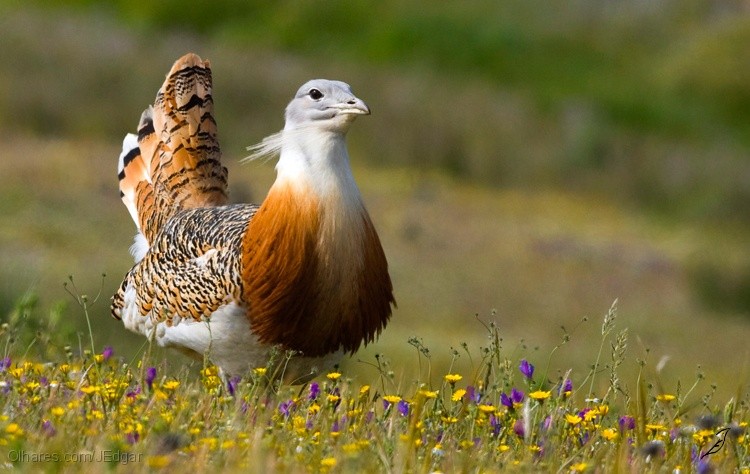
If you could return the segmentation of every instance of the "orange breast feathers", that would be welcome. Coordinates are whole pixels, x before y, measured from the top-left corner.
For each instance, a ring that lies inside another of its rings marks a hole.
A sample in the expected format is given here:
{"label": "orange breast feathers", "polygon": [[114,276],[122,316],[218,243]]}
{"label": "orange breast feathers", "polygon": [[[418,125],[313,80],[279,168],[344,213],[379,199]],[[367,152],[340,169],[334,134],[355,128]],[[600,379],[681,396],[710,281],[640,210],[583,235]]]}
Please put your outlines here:
{"label": "orange breast feathers", "polygon": [[[246,303],[252,330],[262,342],[281,345],[309,356],[319,356],[341,349],[354,353],[362,343],[371,342],[385,326],[391,314],[391,304],[395,305],[386,259],[376,232],[364,207],[356,211],[355,225],[331,235],[330,223],[341,221],[340,216],[327,216],[315,194],[297,186],[287,184],[273,187],[263,204],[251,221],[243,239],[242,262],[243,299]],[[336,239],[347,239],[347,246],[335,245]]]}

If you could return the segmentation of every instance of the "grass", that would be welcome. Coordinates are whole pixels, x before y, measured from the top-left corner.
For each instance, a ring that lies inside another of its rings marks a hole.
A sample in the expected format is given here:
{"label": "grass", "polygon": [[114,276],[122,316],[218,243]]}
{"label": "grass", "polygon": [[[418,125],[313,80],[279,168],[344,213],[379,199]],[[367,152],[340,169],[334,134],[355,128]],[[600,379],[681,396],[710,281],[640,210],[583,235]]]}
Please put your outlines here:
{"label": "grass", "polygon": [[[368,362],[378,371],[370,381],[348,375],[345,371],[322,374],[303,386],[280,385],[275,380],[289,354],[278,354],[264,367],[258,367],[245,377],[223,379],[216,367],[207,363],[192,371],[176,367],[169,356],[161,358],[147,347],[134,358],[122,358],[112,346],[93,352],[86,341],[55,357],[46,346],[30,347],[20,343],[17,331],[28,331],[21,318],[2,326],[4,349],[0,369],[1,410],[0,423],[0,448],[6,467],[49,472],[149,472],[180,469],[264,472],[496,472],[693,471],[750,472],[750,400],[746,392],[720,402],[700,388],[700,379],[691,386],[665,392],[658,375],[649,376],[644,363],[635,379],[620,378],[619,367],[629,358],[627,330],[619,329],[616,302],[605,316],[601,326],[599,346],[580,347],[593,362],[589,371],[568,370],[559,378],[549,374],[550,362],[559,346],[550,350],[547,360],[527,360],[506,349],[495,322],[486,323],[486,341],[477,347],[464,344],[451,351],[452,360],[469,359],[469,369],[461,371],[453,365],[431,378],[431,352],[418,337],[409,340],[422,368],[419,378],[402,379],[400,366],[381,353]],[[88,299],[77,295],[78,311],[87,317]]]}
{"label": "grass", "polygon": [[[356,360],[372,358],[375,352],[389,352],[395,360],[406,360],[403,377],[417,376],[406,339],[418,333],[428,346],[446,348],[432,353],[435,372],[446,371],[451,361],[447,349],[464,341],[475,347],[483,341],[485,332],[474,316],[496,319],[507,340],[523,340],[531,357],[538,357],[539,348],[554,346],[566,332],[577,341],[596,340],[597,327],[581,320],[602,310],[619,296],[622,318],[630,329],[638,355],[654,366],[662,356],[670,356],[668,386],[694,377],[698,365],[711,368],[709,382],[718,384],[721,396],[732,396],[738,367],[745,367],[748,355],[743,345],[748,325],[739,312],[714,313],[694,298],[688,271],[695,260],[728,269],[746,253],[746,231],[729,225],[672,224],[620,209],[599,195],[572,195],[551,190],[509,188],[500,192],[473,186],[438,173],[371,167],[357,160],[354,171],[387,252],[399,307],[380,341],[346,362],[347,373],[373,377],[372,369]],[[116,194],[113,161],[119,151],[116,143],[14,136],[4,146],[8,154],[24,159],[0,161],[0,203],[5,206],[5,223],[0,229],[2,308],[6,314],[28,289],[39,296],[42,307],[51,307],[59,301],[71,302],[62,285],[72,273],[82,294],[104,294],[90,309],[94,334],[101,345],[115,346],[121,355],[132,356],[142,342],[109,316],[108,299],[133,261],[127,253],[134,228]],[[242,154],[229,150],[224,158],[229,168],[232,199],[258,202],[273,179],[272,165],[237,165]],[[566,347],[556,352],[554,370],[588,365],[583,353]],[[62,320],[73,333],[86,330],[84,319]],[[631,361],[621,369],[631,375],[639,368]],[[350,139],[355,147],[359,137],[354,130]]]}

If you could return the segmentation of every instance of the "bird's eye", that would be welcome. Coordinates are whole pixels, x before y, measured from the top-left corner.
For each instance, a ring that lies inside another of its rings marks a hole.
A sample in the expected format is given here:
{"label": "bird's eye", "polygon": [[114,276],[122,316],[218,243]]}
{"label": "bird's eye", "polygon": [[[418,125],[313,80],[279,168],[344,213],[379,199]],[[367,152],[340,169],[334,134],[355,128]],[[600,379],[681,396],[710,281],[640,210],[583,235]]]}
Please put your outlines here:
{"label": "bird's eye", "polygon": [[314,100],[319,100],[323,97],[323,93],[321,92],[317,89],[314,88],[310,90],[308,94]]}

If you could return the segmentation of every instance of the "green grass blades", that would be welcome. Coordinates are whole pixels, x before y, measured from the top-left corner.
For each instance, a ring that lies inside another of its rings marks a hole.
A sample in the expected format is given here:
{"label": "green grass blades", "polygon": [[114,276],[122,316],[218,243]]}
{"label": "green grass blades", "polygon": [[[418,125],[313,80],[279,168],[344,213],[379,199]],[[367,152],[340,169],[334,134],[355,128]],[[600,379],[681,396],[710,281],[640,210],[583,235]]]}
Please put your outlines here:
{"label": "green grass blades", "polygon": [[[147,352],[133,361],[123,360],[111,346],[97,352],[71,350],[67,356],[44,360],[21,352],[6,333],[5,356],[0,362],[0,455],[5,467],[52,472],[151,472],[183,469],[264,472],[509,472],[631,472],[696,471],[750,472],[750,449],[748,395],[740,393],[723,405],[715,405],[692,389],[687,393],[663,391],[658,371],[651,374],[645,366],[635,381],[612,376],[619,364],[606,365],[607,353],[590,344],[580,348],[596,360],[589,373],[569,372],[553,381],[534,367],[536,361],[517,358],[505,352],[496,324],[487,324],[486,346],[453,351],[454,358],[466,356],[472,360],[470,368],[437,375],[431,379],[404,380],[385,355],[376,355],[377,376],[366,384],[339,371],[323,374],[304,386],[280,385],[269,378],[276,366],[258,367],[245,377],[223,378],[217,367],[208,364],[198,371],[168,370],[168,363]],[[613,362],[628,360],[626,337],[614,331],[617,308],[614,304],[605,317],[600,347],[611,347]],[[430,352],[417,337],[404,342],[418,349],[416,356],[429,362]]]}

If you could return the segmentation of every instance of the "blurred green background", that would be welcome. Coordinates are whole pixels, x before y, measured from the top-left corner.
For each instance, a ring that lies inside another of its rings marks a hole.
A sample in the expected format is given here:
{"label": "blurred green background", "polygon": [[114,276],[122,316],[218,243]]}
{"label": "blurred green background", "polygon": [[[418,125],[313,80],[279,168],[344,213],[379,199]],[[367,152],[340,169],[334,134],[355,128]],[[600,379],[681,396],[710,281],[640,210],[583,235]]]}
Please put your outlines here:
{"label": "blurred green background", "polygon": [[[347,371],[367,373],[374,353],[385,353],[396,365],[418,370],[416,351],[405,341],[416,334],[430,348],[435,371],[447,370],[451,347],[485,344],[485,331],[478,319],[498,322],[507,350],[543,364],[566,332],[573,341],[554,353],[550,373],[586,373],[598,349],[601,317],[619,297],[619,327],[630,329],[628,371],[635,371],[640,358],[652,369],[663,356],[671,357],[662,376],[667,387],[692,382],[698,369],[728,394],[747,382],[750,348],[750,5],[740,0],[625,1],[577,0],[562,2],[523,0],[422,3],[414,0],[270,2],[230,0],[200,1],[0,1],[0,128],[4,137],[0,153],[0,314],[11,314],[25,293],[39,295],[37,318],[61,301],[73,302],[61,285],[72,274],[80,293],[103,295],[91,308],[97,345],[113,345],[120,354],[133,353],[142,343],[108,316],[109,297],[132,262],[127,251],[135,229],[117,195],[116,162],[124,132],[134,131],[141,110],[150,103],[174,59],[191,50],[212,61],[217,119],[233,201],[260,201],[273,180],[273,164],[238,165],[247,147],[281,128],[284,106],[300,84],[313,77],[344,79],[374,112],[355,124],[349,138],[355,173],[388,255],[399,307],[382,339],[347,362]],[[77,345],[76,332],[86,328],[82,310],[72,304],[55,327]]]}

